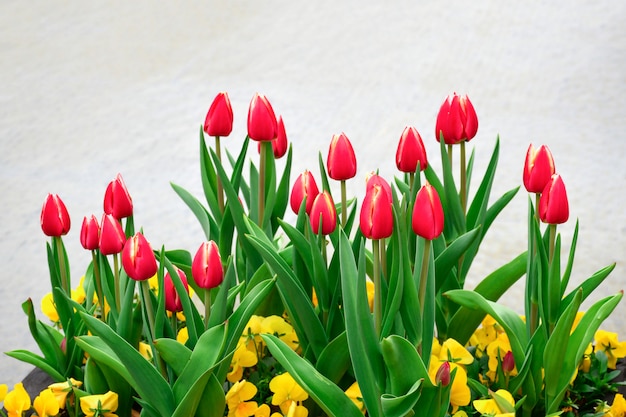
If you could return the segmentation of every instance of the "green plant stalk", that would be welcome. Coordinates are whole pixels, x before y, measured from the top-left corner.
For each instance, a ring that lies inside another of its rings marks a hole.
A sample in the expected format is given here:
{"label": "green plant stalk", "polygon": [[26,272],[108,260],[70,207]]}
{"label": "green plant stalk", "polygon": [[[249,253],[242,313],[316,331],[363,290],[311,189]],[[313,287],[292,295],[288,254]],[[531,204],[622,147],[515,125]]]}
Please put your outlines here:
{"label": "green plant stalk", "polygon": [[466,181],[467,183],[466,174],[466,148],[465,146],[466,142],[465,140],[460,143],[460,199],[464,216],[466,212],[467,202],[467,186]]}
{"label": "green plant stalk", "polygon": [[208,330],[211,305],[211,294],[209,289],[205,289],[204,300],[205,313],[204,320],[204,324],[205,330]]}
{"label": "green plant stalk", "polygon": [[409,190],[412,190],[415,178],[415,173],[410,173],[409,176]]}
{"label": "green plant stalk", "polygon": [[98,304],[100,305],[101,313],[101,317],[100,317],[103,322],[105,321],[105,300],[102,285],[101,279],[96,251],[92,249],[92,260],[94,277],[96,289],[96,293],[98,298]]}
{"label": "green plant stalk", "polygon": [[550,234],[549,237],[549,264],[551,265],[553,261],[554,255],[555,245],[556,233],[556,229],[557,225],[555,224],[550,224],[549,227]]}
{"label": "green plant stalk", "polygon": [[[428,271],[430,255],[431,244],[431,240],[426,239],[425,241],[421,268],[420,273],[420,277],[418,297],[419,301],[420,309],[420,320],[423,320],[425,308],[425,302],[427,286],[428,275]],[[417,347],[418,352],[421,356],[422,353],[422,341]],[[430,340],[425,342],[430,343]]]}
{"label": "green plant stalk", "polygon": [[382,325],[382,293],[381,289],[380,266],[380,239],[372,239],[373,259],[373,270],[374,292],[374,323],[376,335],[380,338],[380,336]]}
{"label": "green plant stalk", "polygon": [[265,196],[265,187],[266,165],[266,147],[271,146],[271,142],[267,141],[261,141],[260,157],[259,178],[258,190],[259,196],[258,206],[259,204],[259,223],[258,223],[261,228],[263,227],[264,210]]}
{"label": "green plant stalk", "polygon": [[115,298],[115,303],[117,311],[119,312],[121,308],[121,291],[120,284],[119,269],[119,265],[118,254],[113,254],[114,264],[114,278]]}
{"label": "green plant stalk", "polygon": [[53,239],[55,246],[56,244],[57,253],[59,264],[59,269],[61,280],[61,284],[62,288],[69,297],[71,293],[69,279],[67,272],[65,262],[65,258],[62,241],[60,235],[59,237],[55,236]]}
{"label": "green plant stalk", "polygon": [[[219,208],[222,214],[224,212],[224,208],[225,204],[224,201],[224,197],[223,186],[220,178],[217,175],[217,195]],[[216,155],[220,163],[222,162],[221,155],[221,149],[220,136],[215,136]]]}
{"label": "green plant stalk", "polygon": [[347,205],[346,198],[347,200],[346,194],[347,196],[346,189],[346,182],[345,180],[341,180],[341,221],[342,227],[345,227],[347,219]]}
{"label": "green plant stalk", "polygon": [[[538,326],[538,297],[537,293],[538,289],[537,287],[538,283],[534,283],[536,284],[531,287],[530,302],[530,312],[529,323],[530,335],[534,334],[534,333]],[[540,193],[535,193],[535,215],[537,222],[540,222],[539,213],[539,209]],[[537,248],[534,239],[536,238],[533,236],[530,243],[532,247],[532,260],[536,259],[537,252]],[[529,224],[529,231],[533,226]]]}
{"label": "green plant stalk", "polygon": [[[453,146],[450,144],[448,144],[447,147],[447,151],[450,164],[451,165],[452,165],[453,159],[452,153],[453,149]],[[442,134],[440,140],[443,140],[443,136]]]}
{"label": "green plant stalk", "polygon": [[159,369],[163,377],[167,380],[168,376],[164,365],[161,360],[159,352],[154,348],[155,332],[155,322],[154,311],[150,295],[150,288],[147,280],[143,280],[140,282],[141,292],[140,290],[141,301],[143,304],[145,309],[145,313],[148,320],[147,326],[148,328],[148,333],[150,337],[149,342],[153,353],[154,363]]}

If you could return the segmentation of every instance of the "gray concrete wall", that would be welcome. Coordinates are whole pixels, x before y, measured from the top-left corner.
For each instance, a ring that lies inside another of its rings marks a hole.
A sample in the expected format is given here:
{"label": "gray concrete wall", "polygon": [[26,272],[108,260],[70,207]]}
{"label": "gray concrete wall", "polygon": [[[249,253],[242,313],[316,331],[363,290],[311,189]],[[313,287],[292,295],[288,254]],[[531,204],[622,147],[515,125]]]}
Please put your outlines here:
{"label": "gray concrete wall", "polygon": [[[294,174],[306,168],[317,170],[317,153],[326,153],[331,136],[344,130],[353,142],[358,157],[358,178],[350,183],[350,192],[360,194],[366,173],[377,169],[389,179],[394,175],[395,146],[405,125],[414,124],[423,136],[434,165],[438,157],[433,135],[436,113],[445,96],[454,91],[470,94],[480,120],[478,137],[470,143],[477,150],[476,175],[483,170],[498,134],[501,138],[501,162],[494,190],[495,196],[521,184],[521,171],[528,143],[549,145],[568,188],[572,221],[559,228],[568,242],[577,217],[580,221],[580,240],[573,284],[615,261],[618,266],[594,299],[620,291],[624,285],[626,237],[623,188],[625,184],[626,80],[626,3],[611,0],[531,2],[472,1],[320,2],[165,2],[0,2],[0,237],[0,351],[35,347],[19,304],[31,296],[37,305],[48,288],[45,242],[39,223],[40,206],[48,192],[58,193],[70,210],[73,226],[66,239],[75,281],[83,272],[91,257],[78,244],[82,216],[101,213],[104,188],[121,171],[136,205],[135,220],[155,247],[195,249],[204,238],[199,225],[169,186],[170,180],[201,196],[197,155],[198,129],[216,92],[228,90],[235,110],[235,132],[224,144],[235,153],[245,136],[247,105],[256,91],[267,95],[284,120],[296,159]],[[522,190],[495,224],[471,273],[470,287],[495,268],[525,249],[527,196]],[[5,356],[0,358],[0,382],[12,384],[25,375],[29,367]],[[604,327],[626,334],[624,302]],[[522,286],[514,288],[504,301],[521,312]]]}

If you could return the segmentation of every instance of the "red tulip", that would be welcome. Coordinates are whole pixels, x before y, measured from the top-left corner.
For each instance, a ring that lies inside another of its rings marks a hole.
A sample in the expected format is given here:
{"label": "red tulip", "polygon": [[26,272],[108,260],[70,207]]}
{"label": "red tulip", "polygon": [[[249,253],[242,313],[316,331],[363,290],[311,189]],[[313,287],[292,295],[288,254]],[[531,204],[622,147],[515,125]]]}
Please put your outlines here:
{"label": "red tulip", "polygon": [[428,240],[432,240],[436,238],[442,233],[444,224],[444,218],[442,205],[437,192],[433,186],[429,184],[424,184],[417,194],[412,215],[412,227],[414,232],[418,235]]}
{"label": "red tulip", "polygon": [[418,162],[420,166],[420,171],[426,169],[428,165],[426,151],[421,137],[415,127],[407,126],[404,130],[400,138],[396,154],[396,163],[397,167],[401,172],[410,173],[415,173]]}
{"label": "red tulip", "polygon": [[314,200],[311,210],[310,217],[310,221],[312,229],[316,234],[320,229],[320,220],[321,222],[321,232],[323,235],[327,235],[331,233],[335,230],[337,222],[337,213],[331,196],[329,192],[325,191],[318,194]]}
{"label": "red tulip", "polygon": [[70,218],[66,207],[57,194],[48,194],[43,205],[40,218],[41,227],[45,235],[53,237],[59,237],[68,233],[71,225]]}
{"label": "red tulip", "polygon": [[215,137],[217,136],[224,137],[231,134],[233,126],[233,113],[228,94],[225,92],[220,92],[214,99],[209,109],[205,119],[204,127],[204,131],[207,135]]}
{"label": "red tulip", "polygon": [[127,240],[122,251],[122,264],[125,271],[130,278],[138,281],[147,280],[156,274],[158,268],[155,256],[148,242],[140,231]]}
{"label": "red tulip", "polygon": [[450,368],[450,364],[448,361],[444,361],[437,371],[435,377],[435,381],[438,385],[440,382],[442,386],[445,387],[449,385],[451,380]]}
{"label": "red tulip", "polygon": [[104,201],[104,213],[113,215],[117,219],[121,219],[127,217],[132,216],[133,212],[133,205],[132,200],[120,173],[118,173],[115,179],[109,183],[105,192]]}
{"label": "red tulip", "polygon": [[539,203],[539,215],[542,222],[550,224],[560,224],[566,222],[569,217],[569,211],[568,200],[565,186],[561,177],[559,174],[554,174],[542,192]]}
{"label": "red tulip", "polygon": [[444,140],[446,144],[455,144],[465,140],[469,141],[475,136],[478,128],[478,123],[477,116],[472,104],[467,95],[463,96],[458,96],[455,92],[453,96],[448,96],[442,105],[439,111],[436,123],[436,129],[435,133],[437,142],[440,140],[440,134],[443,134]]}
{"label": "red tulip", "polygon": [[277,136],[277,121],[272,107],[267,98],[263,95],[256,93],[250,103],[247,123],[248,129],[248,136],[252,139],[258,141],[273,141]]}
{"label": "red tulip", "polygon": [[96,218],[93,214],[90,218],[85,217],[82,224],[80,238],[81,245],[88,250],[94,250],[99,248],[99,243],[100,227]]}
{"label": "red tulip", "polygon": [[514,358],[513,355],[512,351],[508,351],[504,356],[502,359],[502,368],[503,372],[508,373],[509,373],[514,370],[515,366]]}
{"label": "red tulip", "polygon": [[[165,307],[167,311],[174,313],[179,312],[183,310],[181,299],[177,292],[172,278],[169,272],[167,272],[164,278],[164,285]],[[179,277],[188,295],[188,284],[186,276],[184,272],[178,268],[175,267],[177,271]]]}
{"label": "red tulip", "polygon": [[313,203],[319,192],[316,182],[311,172],[306,170],[298,176],[293,186],[290,198],[290,204],[293,211],[297,214],[304,198],[306,198],[306,205],[305,210],[307,214],[310,214]]}
{"label": "red tulip", "polygon": [[356,175],[356,159],[354,151],[350,141],[344,133],[339,134],[341,135],[334,135],[331,141],[327,158],[327,166],[328,174],[332,179],[340,181],[352,178]]}
{"label": "red tulip", "polygon": [[214,241],[210,241],[208,242],[203,242],[200,246],[194,257],[192,264],[192,275],[196,283],[200,288],[209,289],[215,288],[223,282],[224,274],[222,263],[218,248]]}
{"label": "red tulip", "polygon": [[126,237],[119,220],[109,214],[105,214],[103,217],[100,231],[99,244],[100,252],[104,255],[116,254],[122,252],[126,242]]}
{"label": "red tulip", "polygon": [[[282,116],[279,116],[277,123],[277,137],[271,141],[272,145],[272,148],[275,159],[278,159],[285,155],[288,148],[288,142]],[[260,153],[261,150],[261,142],[258,142],[258,146],[257,148]]]}
{"label": "red tulip", "polygon": [[362,206],[360,214],[360,229],[365,237],[371,239],[383,239],[391,236],[393,229],[393,216],[392,205],[387,191],[380,184],[373,184],[366,193]]}
{"label": "red tulip", "polygon": [[371,172],[366,178],[366,193],[371,188],[376,185],[380,186],[387,195],[390,205],[393,201],[393,196],[391,188],[389,184],[384,178],[373,172]]}
{"label": "red tulip", "polygon": [[547,146],[542,145],[536,150],[531,143],[528,149],[524,166],[523,179],[524,185],[528,192],[533,193],[541,193],[552,176],[555,172],[555,166],[552,154]]}

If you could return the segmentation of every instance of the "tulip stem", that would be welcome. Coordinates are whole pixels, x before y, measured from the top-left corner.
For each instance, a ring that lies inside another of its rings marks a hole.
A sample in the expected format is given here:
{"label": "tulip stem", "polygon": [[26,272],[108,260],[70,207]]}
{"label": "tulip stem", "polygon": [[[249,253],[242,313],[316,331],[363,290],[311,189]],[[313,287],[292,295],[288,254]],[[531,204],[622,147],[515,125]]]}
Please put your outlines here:
{"label": "tulip stem", "polygon": [[450,164],[450,166],[452,166],[453,158],[453,154],[452,156],[453,150],[453,146],[450,144],[447,145],[448,156]]}
{"label": "tulip stem", "polygon": [[[224,211],[224,207],[225,205],[224,200],[223,189],[223,185],[219,176],[217,176],[217,195],[219,208],[222,214]],[[218,161],[222,164],[221,153],[221,149],[220,136],[215,136],[215,141],[216,153]]]}
{"label": "tulip stem", "polygon": [[59,263],[59,270],[61,281],[61,287],[69,297],[71,294],[71,290],[65,262],[65,251],[62,240],[61,236],[54,236],[53,240],[56,246],[58,259]]}
{"label": "tulip stem", "polygon": [[205,289],[204,300],[204,306],[205,310],[204,323],[205,330],[208,330],[209,321],[211,305],[211,294],[210,289]]}
{"label": "tulip stem", "polygon": [[93,271],[96,288],[96,292],[101,312],[101,320],[105,323],[105,301],[99,269],[99,265],[98,260],[97,253],[95,250],[91,250],[92,256]]}
{"label": "tulip stem", "polygon": [[373,269],[374,293],[374,321],[376,334],[380,339],[382,323],[382,293],[381,289],[380,266],[380,239],[372,239],[373,257]]}
{"label": "tulip stem", "polygon": [[115,305],[118,312],[120,311],[121,307],[121,291],[120,284],[119,269],[119,265],[118,254],[113,254],[114,264],[114,275],[115,301]]}
{"label": "tulip stem", "polygon": [[409,195],[412,191],[415,178],[415,173],[410,173],[409,176]]}
{"label": "tulip stem", "polygon": [[422,317],[423,317],[425,309],[425,302],[427,286],[429,262],[430,256],[431,240],[425,239],[424,249],[423,253],[421,269],[420,273],[419,296],[420,309]]}
{"label": "tulip stem", "polygon": [[158,352],[154,347],[155,333],[155,325],[154,310],[152,304],[150,287],[147,280],[143,280],[140,282],[141,290],[140,295],[143,306],[145,310],[145,315],[147,318],[147,323],[149,338],[149,344],[151,347],[153,354],[154,364],[159,368],[162,375],[166,380],[168,379],[167,372]]}
{"label": "tulip stem", "polygon": [[263,229],[264,206],[265,194],[265,187],[266,165],[266,149],[268,145],[271,147],[271,142],[267,141],[261,141],[260,160],[258,194],[259,192],[259,226]]}
{"label": "tulip stem", "polygon": [[466,181],[467,183],[466,174],[466,148],[465,146],[466,142],[464,139],[460,144],[460,193],[461,205],[464,216],[466,212],[467,200],[467,186]]}
{"label": "tulip stem", "polygon": [[346,210],[347,212],[346,193],[346,182],[345,180],[341,180],[341,208],[342,228],[346,228],[345,227],[347,220],[347,215]]}

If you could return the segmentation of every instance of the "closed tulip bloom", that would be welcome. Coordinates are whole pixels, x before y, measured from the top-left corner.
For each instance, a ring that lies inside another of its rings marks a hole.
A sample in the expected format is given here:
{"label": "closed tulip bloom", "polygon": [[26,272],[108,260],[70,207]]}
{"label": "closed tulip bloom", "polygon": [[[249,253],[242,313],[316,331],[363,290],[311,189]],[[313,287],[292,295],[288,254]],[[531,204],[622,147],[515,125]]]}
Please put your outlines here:
{"label": "closed tulip bloom", "polygon": [[327,166],[328,174],[332,179],[340,181],[349,179],[355,177],[357,168],[355,154],[350,141],[344,133],[338,135],[334,135],[331,141],[327,158]]}
{"label": "closed tulip bloom", "polygon": [[133,205],[132,200],[120,173],[118,173],[115,179],[109,183],[105,192],[103,207],[106,214],[111,214],[117,219],[121,219],[127,217],[132,216],[133,212]]}
{"label": "closed tulip bloom", "polygon": [[306,170],[298,176],[292,188],[290,199],[290,205],[293,211],[297,214],[304,198],[306,198],[306,205],[305,210],[307,214],[310,214],[315,197],[319,194],[319,190],[311,171]]}
{"label": "closed tulip bloom", "polygon": [[[183,310],[181,299],[177,292],[172,278],[169,272],[167,272],[164,278],[164,285],[165,307],[167,310],[173,313],[179,312]],[[180,269],[176,268],[179,277],[188,295],[188,284],[186,276],[184,272]]]}
{"label": "closed tulip bloom", "polygon": [[331,195],[326,190],[316,196],[311,209],[310,217],[311,227],[316,234],[320,229],[320,220],[321,222],[321,232],[323,235],[327,235],[331,233],[335,230],[337,222],[337,213]]}
{"label": "closed tulip bloom", "polygon": [[224,274],[222,263],[218,248],[214,241],[207,242],[203,242],[200,246],[194,257],[192,264],[192,275],[196,283],[200,288],[207,289],[211,289],[217,287],[223,282]]}
{"label": "closed tulip bloom", "polygon": [[442,233],[444,225],[444,219],[443,208],[437,192],[433,186],[429,184],[424,184],[417,194],[412,215],[412,226],[414,233],[428,240],[432,240],[436,238]]}
{"label": "closed tulip bloom", "polygon": [[441,383],[441,386],[445,387],[449,385],[450,383],[451,378],[450,369],[450,364],[448,361],[444,361],[440,367],[438,369],[436,373],[435,380],[437,384]]}
{"label": "closed tulip bloom", "polygon": [[565,223],[569,217],[569,208],[567,195],[565,185],[560,174],[554,174],[542,192],[539,203],[539,216],[542,222],[549,224],[558,224]]}
{"label": "closed tulip bloom", "polygon": [[53,237],[58,237],[65,235],[69,232],[71,223],[69,215],[65,205],[58,195],[54,194],[48,194],[43,205],[40,218],[41,228],[45,235]]}
{"label": "closed tulip bloom", "polygon": [[[278,159],[285,155],[288,148],[288,142],[285,129],[283,120],[281,115],[277,122],[277,137],[271,141],[272,145],[272,149],[275,159]],[[260,152],[261,150],[261,142],[258,142],[257,150]]]}
{"label": "closed tulip bloom", "polygon": [[390,204],[392,204],[393,198],[391,187],[385,179],[379,175],[373,172],[371,172],[366,178],[366,192],[368,192],[372,187],[376,185],[380,186],[387,195]]}
{"label": "closed tulip bloom", "polygon": [[104,255],[116,254],[122,252],[126,242],[126,237],[119,220],[109,214],[105,214],[102,219],[101,230],[100,228],[99,246],[100,252]]}
{"label": "closed tulip bloom", "polygon": [[270,103],[266,97],[257,93],[256,92],[250,104],[249,109],[247,125],[248,129],[248,136],[255,141],[273,141],[277,136],[277,120],[273,109]]}
{"label": "closed tulip bloom", "polygon": [[542,145],[536,150],[531,143],[528,149],[524,166],[523,179],[524,185],[528,192],[533,193],[541,193],[552,176],[555,172],[555,166],[552,154],[547,146]]}
{"label": "closed tulip bloom", "polygon": [[360,229],[365,237],[371,239],[383,239],[391,236],[393,229],[393,214],[392,207],[388,192],[379,184],[373,184],[367,191],[362,204],[360,215]]}
{"label": "closed tulip bloom", "polygon": [[147,280],[156,274],[158,268],[155,256],[150,245],[141,232],[139,232],[127,239],[122,252],[122,264],[125,271],[130,278],[139,281]]}
{"label": "closed tulip bloom", "polygon": [[442,105],[439,111],[436,123],[436,128],[435,135],[438,142],[442,133],[446,144],[455,144],[465,140],[469,141],[477,134],[478,124],[477,116],[472,104],[467,95],[459,96],[454,92],[453,96],[448,96]]}
{"label": "closed tulip bloom", "polygon": [[400,138],[396,154],[396,166],[401,172],[410,173],[415,173],[419,162],[420,167],[420,172],[427,168],[428,164],[426,152],[422,139],[416,128],[412,126],[407,126],[404,130]]}
{"label": "closed tulip bloom", "polygon": [[96,218],[93,214],[89,217],[84,217],[81,229],[80,240],[81,244],[85,249],[89,250],[93,250],[98,249],[99,243],[100,227]]}
{"label": "closed tulip bloom", "polygon": [[204,124],[204,131],[207,135],[215,137],[217,136],[224,137],[231,134],[233,126],[233,113],[228,94],[225,92],[220,92],[214,99],[207,113]]}

